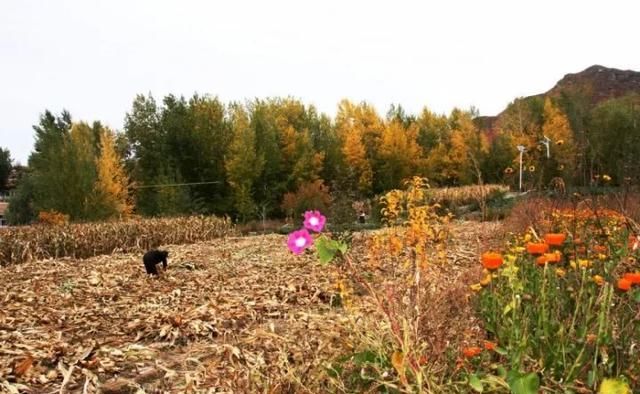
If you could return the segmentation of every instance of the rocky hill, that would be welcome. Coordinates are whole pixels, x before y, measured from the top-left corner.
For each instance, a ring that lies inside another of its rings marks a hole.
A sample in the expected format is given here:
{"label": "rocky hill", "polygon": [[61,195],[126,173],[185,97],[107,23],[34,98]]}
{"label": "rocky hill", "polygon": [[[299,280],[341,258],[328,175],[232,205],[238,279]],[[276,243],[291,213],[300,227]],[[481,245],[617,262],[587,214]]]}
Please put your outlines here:
{"label": "rocky hill", "polygon": [[[600,102],[613,98],[619,97],[634,92],[640,94],[640,72],[631,70],[623,70],[605,67],[600,65],[594,65],[582,71],[577,73],[566,74],[563,78],[558,81],[554,87],[544,93],[522,98],[525,100],[536,97],[543,96],[557,97],[564,93],[578,92],[587,97],[592,105],[596,105]],[[496,116],[481,116],[476,119],[476,123],[482,130],[492,130],[502,114],[502,112]]]}

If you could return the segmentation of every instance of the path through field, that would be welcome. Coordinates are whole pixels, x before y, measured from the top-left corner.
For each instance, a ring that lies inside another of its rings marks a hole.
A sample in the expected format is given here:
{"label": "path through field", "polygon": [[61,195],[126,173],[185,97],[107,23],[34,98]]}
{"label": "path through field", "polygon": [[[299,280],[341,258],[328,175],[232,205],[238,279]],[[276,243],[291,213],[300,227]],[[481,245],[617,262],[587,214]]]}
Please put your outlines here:
{"label": "path through field", "polygon": [[[317,264],[311,255],[295,257],[285,248],[285,236],[269,235],[226,239],[191,245],[169,246],[169,270],[159,279],[146,278],[139,255],[122,254],[75,261],[69,259],[35,262],[0,269],[0,388],[0,392],[31,392],[35,393],[80,392],[127,393],[142,389],[146,392],[200,392],[208,387],[213,392],[298,392],[304,387],[322,387],[322,363],[347,352],[347,332],[351,318],[343,309],[332,305],[335,283],[328,268]],[[464,288],[479,276],[477,253],[479,244],[491,243],[498,224],[455,223],[450,253],[452,264],[431,269],[435,292],[446,292],[454,282]],[[457,315],[433,326],[444,347],[482,335],[469,305],[459,300],[453,310]],[[357,303],[366,304],[364,297],[359,297]]]}

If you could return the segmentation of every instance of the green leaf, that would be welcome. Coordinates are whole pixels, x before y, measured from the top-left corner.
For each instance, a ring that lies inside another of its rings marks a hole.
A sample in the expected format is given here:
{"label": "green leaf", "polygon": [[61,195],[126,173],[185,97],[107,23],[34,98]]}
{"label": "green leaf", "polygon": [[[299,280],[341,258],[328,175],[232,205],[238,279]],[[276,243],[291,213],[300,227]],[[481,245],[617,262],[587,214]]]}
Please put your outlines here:
{"label": "green leaf", "polygon": [[507,375],[507,381],[511,390],[513,394],[537,394],[540,386],[539,376],[535,373],[523,374],[517,371],[511,370]]}
{"label": "green leaf", "polygon": [[640,290],[639,290],[635,292],[633,298],[636,303],[640,303]]}
{"label": "green leaf", "polygon": [[507,350],[501,347],[497,347],[493,350],[497,353],[503,356],[506,356],[507,354]]}
{"label": "green leaf", "polygon": [[507,377],[507,373],[506,369],[502,366],[499,366],[496,371],[498,376],[504,379]]}
{"label": "green leaf", "polygon": [[602,383],[598,392],[600,394],[631,394],[631,389],[627,383],[618,379],[604,379]]}
{"label": "green leaf", "polygon": [[595,372],[592,370],[590,370],[587,376],[587,382],[588,386],[592,387],[594,383],[596,378]]}
{"label": "green leaf", "polygon": [[371,364],[375,363],[377,358],[377,354],[375,352],[368,350],[354,354],[353,357],[354,363],[359,366],[363,365],[364,364],[371,363]]}
{"label": "green leaf", "polygon": [[473,390],[479,393],[483,393],[483,386],[482,382],[476,374],[471,374],[469,377],[469,384]]}
{"label": "green leaf", "polygon": [[318,256],[319,259],[322,264],[326,264],[330,262],[335,256],[335,251],[330,249],[323,245],[317,244],[316,247],[317,252]]}
{"label": "green leaf", "polygon": [[337,248],[342,254],[346,254],[348,247],[348,245],[344,242],[337,242]]}
{"label": "green leaf", "polygon": [[334,244],[336,242],[323,236],[316,240],[316,249],[319,259],[322,264],[326,264],[330,262],[335,256],[337,252],[337,249]]}
{"label": "green leaf", "polygon": [[316,249],[319,259],[322,264],[326,264],[332,261],[339,252],[345,254],[348,247],[346,243],[337,241],[326,237],[321,235],[316,241]]}
{"label": "green leaf", "polygon": [[514,307],[515,309],[515,301],[513,300],[508,304],[506,305],[503,311],[503,315],[505,315],[509,313]]}

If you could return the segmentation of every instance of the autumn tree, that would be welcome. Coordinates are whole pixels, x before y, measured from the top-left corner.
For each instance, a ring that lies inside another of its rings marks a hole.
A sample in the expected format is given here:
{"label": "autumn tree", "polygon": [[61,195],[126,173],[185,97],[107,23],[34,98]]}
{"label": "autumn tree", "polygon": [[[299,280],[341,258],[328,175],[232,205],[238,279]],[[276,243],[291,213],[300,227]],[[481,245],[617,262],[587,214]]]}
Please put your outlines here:
{"label": "autumn tree", "polygon": [[421,166],[421,149],[417,142],[418,128],[416,124],[412,122],[404,122],[402,118],[395,117],[385,125],[382,135],[379,153],[382,163],[377,179],[380,185],[380,190],[389,190],[401,187],[403,180],[415,175],[423,175],[418,173]]}
{"label": "autumn tree", "polygon": [[52,200],[52,207],[43,206],[41,210],[53,209],[61,213],[69,215],[72,220],[97,220],[95,206],[97,200],[95,188],[97,177],[97,170],[95,164],[97,154],[95,136],[102,126],[96,122],[92,127],[82,122],[73,124],[65,141],[63,156],[57,159],[62,162],[64,176],[59,191],[64,193],[65,198]]}
{"label": "autumn tree", "polygon": [[356,105],[347,100],[342,100],[339,105],[336,117],[336,132],[342,143],[342,153],[344,161],[343,177],[349,187],[363,195],[373,192],[374,167],[377,167],[380,142],[384,127],[382,121],[372,107],[365,103]]}
{"label": "autumn tree", "polygon": [[242,220],[246,220],[256,213],[256,206],[253,196],[253,188],[255,181],[261,173],[264,165],[264,158],[257,155],[256,146],[256,138],[255,131],[250,127],[248,115],[244,107],[238,104],[232,104],[230,108],[231,116],[232,134],[232,139],[229,147],[229,151],[225,163],[228,181],[233,191],[235,207]]}
{"label": "autumn tree", "polygon": [[573,134],[568,118],[549,98],[546,98],[544,104],[542,132],[542,137],[546,136],[551,140],[549,150],[549,157],[547,157],[545,145],[538,145],[540,148],[539,158],[540,178],[545,186],[551,178],[558,176],[563,176],[569,179],[573,174],[572,170],[575,166],[575,150]]}
{"label": "autumn tree", "polygon": [[450,153],[453,176],[457,181],[456,184],[461,184],[480,183],[484,182],[482,172],[482,163],[488,149],[488,142],[485,135],[477,130],[470,113],[457,113],[455,110],[451,113],[456,115],[452,125],[451,142],[451,149]]}
{"label": "autumn tree", "polygon": [[101,131],[99,140],[100,148],[100,152],[96,161],[97,173],[96,185],[97,201],[100,208],[100,216],[103,218],[120,218],[127,217],[133,210],[128,191],[129,184],[129,180],[120,157],[116,154],[115,135],[111,130],[105,128]]}
{"label": "autumn tree", "polygon": [[447,117],[446,115],[439,115],[432,112],[425,106],[419,116],[417,117],[415,122],[418,128],[417,142],[422,147],[424,157],[439,144],[444,142],[448,137],[450,129]]}
{"label": "autumn tree", "polygon": [[316,116],[315,109],[311,107],[307,108],[301,102],[291,99],[285,99],[275,102],[276,122],[282,154],[282,169],[287,176],[287,190],[296,190],[301,185],[318,179],[323,167],[324,153],[315,151],[311,139],[311,131],[312,121]]}
{"label": "autumn tree", "polygon": [[440,136],[437,144],[429,153],[426,159],[426,167],[427,177],[440,184],[455,185],[474,183],[481,181],[483,164],[488,148],[488,142],[486,136],[478,130],[473,121],[473,116],[472,112],[453,109],[447,120],[447,132]]}

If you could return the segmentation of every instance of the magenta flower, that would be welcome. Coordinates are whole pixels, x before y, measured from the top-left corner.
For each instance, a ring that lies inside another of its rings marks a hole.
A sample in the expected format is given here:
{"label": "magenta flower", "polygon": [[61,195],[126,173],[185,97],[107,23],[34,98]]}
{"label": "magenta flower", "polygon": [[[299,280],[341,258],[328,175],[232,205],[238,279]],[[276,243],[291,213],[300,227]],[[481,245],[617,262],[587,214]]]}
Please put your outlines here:
{"label": "magenta flower", "polygon": [[325,216],[324,216],[318,211],[308,211],[304,213],[305,220],[303,224],[305,228],[316,232],[321,232],[325,224],[326,220]]}
{"label": "magenta flower", "polygon": [[302,230],[295,231],[289,234],[287,245],[291,252],[297,255],[301,253],[305,249],[313,244],[313,240],[309,232],[305,229],[300,229]]}

